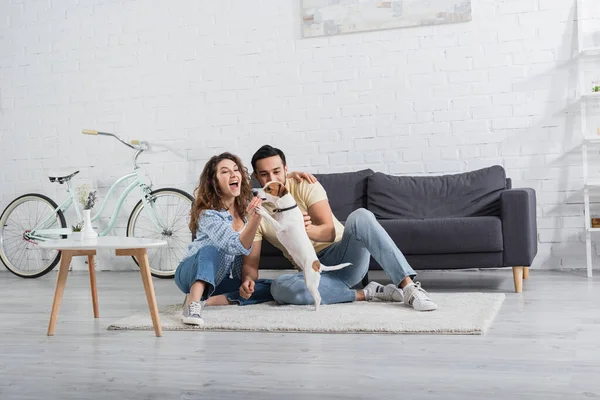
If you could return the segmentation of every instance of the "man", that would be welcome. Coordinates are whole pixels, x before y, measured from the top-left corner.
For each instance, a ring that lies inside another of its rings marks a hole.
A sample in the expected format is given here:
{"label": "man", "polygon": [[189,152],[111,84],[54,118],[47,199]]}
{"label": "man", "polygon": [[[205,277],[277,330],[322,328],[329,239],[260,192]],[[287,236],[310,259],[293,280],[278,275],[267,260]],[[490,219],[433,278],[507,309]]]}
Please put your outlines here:
{"label": "man", "polygon": [[[278,149],[265,144],[252,157],[253,176],[264,186],[268,181],[277,181],[283,183],[294,198],[305,217],[306,231],[312,242],[320,262],[325,265],[335,265],[348,262],[353,265],[340,270],[322,273],[319,289],[323,304],[370,300],[401,301],[419,311],[433,311],[438,306],[431,300],[418,282],[413,282],[416,273],[410,266],[401,252],[370,211],[363,209],[356,210],[348,216],[345,227],[336,219],[331,210],[325,190],[319,182],[311,183],[305,180],[286,179],[288,170],[284,153]],[[282,275],[272,282],[271,293],[277,302],[285,304],[310,304],[314,302],[304,283],[303,272],[292,274]],[[254,269],[258,268],[263,237],[283,252],[286,257],[293,263],[292,259],[276,237],[274,228],[264,218],[257,231],[250,253],[243,263]],[[371,254],[394,283],[386,286],[371,281],[362,291],[351,289],[360,282],[367,273]]]}

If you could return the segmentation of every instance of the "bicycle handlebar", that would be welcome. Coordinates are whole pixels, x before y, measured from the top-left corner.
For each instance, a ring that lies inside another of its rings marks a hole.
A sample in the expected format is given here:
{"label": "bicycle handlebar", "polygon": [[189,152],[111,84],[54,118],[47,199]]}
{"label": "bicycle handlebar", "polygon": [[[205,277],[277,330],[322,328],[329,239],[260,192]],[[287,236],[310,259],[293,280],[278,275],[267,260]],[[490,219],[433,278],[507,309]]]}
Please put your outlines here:
{"label": "bicycle handlebar", "polygon": [[129,144],[118,136],[114,134],[106,132],[101,132],[96,130],[84,129],[82,131],[83,134],[92,135],[100,135],[111,136],[118,140],[125,145],[135,150],[139,151],[143,151],[148,149],[148,143],[144,141],[132,140]]}

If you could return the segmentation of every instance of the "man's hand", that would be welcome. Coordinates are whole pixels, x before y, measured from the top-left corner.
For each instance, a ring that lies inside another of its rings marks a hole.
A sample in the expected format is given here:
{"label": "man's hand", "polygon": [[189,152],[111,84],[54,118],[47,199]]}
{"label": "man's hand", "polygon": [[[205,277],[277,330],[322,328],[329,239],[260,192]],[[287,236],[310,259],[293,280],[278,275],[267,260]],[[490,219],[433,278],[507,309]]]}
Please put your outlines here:
{"label": "man's hand", "polygon": [[305,229],[310,239],[315,242],[332,242],[335,240],[336,234],[335,226],[333,220],[333,214],[327,200],[321,200],[309,207],[308,211],[310,218],[310,222],[308,223],[306,214],[304,215],[305,225]]}
{"label": "man's hand", "polygon": [[250,298],[254,291],[255,286],[255,282],[254,281],[250,279],[246,279],[241,285],[239,290],[240,296],[247,300],[248,299]]}
{"label": "man's hand", "polygon": [[292,171],[287,176],[287,178],[291,179],[295,179],[300,183],[301,183],[303,179],[307,181],[312,184],[316,183],[317,181],[316,177],[309,173],[304,172]]}
{"label": "man's hand", "polygon": [[305,227],[305,229],[309,238],[309,239],[313,240],[311,236],[311,234],[314,230],[315,226],[312,223],[311,217],[310,216],[307,212],[303,212],[304,221]]}
{"label": "man's hand", "polygon": [[304,222],[306,231],[308,232],[312,226],[312,223],[310,215],[306,212],[303,212]]}

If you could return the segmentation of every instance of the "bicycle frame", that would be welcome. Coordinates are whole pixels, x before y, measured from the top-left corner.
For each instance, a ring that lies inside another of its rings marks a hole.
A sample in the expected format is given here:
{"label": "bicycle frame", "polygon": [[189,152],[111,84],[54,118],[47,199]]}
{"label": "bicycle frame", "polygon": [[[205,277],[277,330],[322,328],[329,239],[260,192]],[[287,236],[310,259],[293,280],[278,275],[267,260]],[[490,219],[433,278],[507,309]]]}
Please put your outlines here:
{"label": "bicycle frame", "polygon": [[[131,178],[136,178],[125,189],[118,198],[116,206],[106,227],[98,236],[106,236],[113,228],[116,222],[117,216],[125,200],[129,194],[136,186],[140,187],[140,197],[144,205],[144,210],[149,219],[161,229],[166,229],[166,224],[159,218],[155,212],[154,198],[150,194],[151,190],[150,186],[145,183],[140,173],[139,167],[136,165],[133,172],[126,175],[118,179],[110,188],[105,199],[102,202],[99,211],[90,219],[95,222],[102,214],[109,198],[117,186]],[[42,221],[31,230],[28,235],[29,238],[42,241],[47,239],[46,235],[68,235],[72,233],[72,228],[43,229],[46,225],[54,219],[58,211],[64,212],[69,209],[71,205],[75,204],[75,208],[79,222],[83,220],[80,206],[75,199],[75,195],[71,187],[70,182],[67,182],[69,197]]]}

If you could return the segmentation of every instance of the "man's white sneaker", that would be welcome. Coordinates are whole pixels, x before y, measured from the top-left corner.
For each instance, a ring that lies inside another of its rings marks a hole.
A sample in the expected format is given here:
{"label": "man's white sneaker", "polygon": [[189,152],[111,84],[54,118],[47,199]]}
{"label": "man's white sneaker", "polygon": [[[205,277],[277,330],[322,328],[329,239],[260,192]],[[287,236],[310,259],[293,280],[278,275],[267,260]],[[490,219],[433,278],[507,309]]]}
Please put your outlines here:
{"label": "man's white sneaker", "polygon": [[196,325],[203,325],[204,323],[203,319],[201,315],[202,307],[202,302],[191,302],[191,303],[183,307],[182,316],[181,315],[183,324]]}
{"label": "man's white sneaker", "polygon": [[403,302],[403,290],[399,288],[392,284],[389,284],[385,286],[378,283],[378,282],[373,281],[363,288],[365,295],[365,300],[370,301],[397,302]]}
{"label": "man's white sneaker", "polygon": [[437,304],[432,301],[428,296],[428,294],[425,290],[421,288],[420,281],[415,283],[411,283],[403,288],[404,292],[404,303],[411,306],[418,311],[432,311],[437,309]]}

